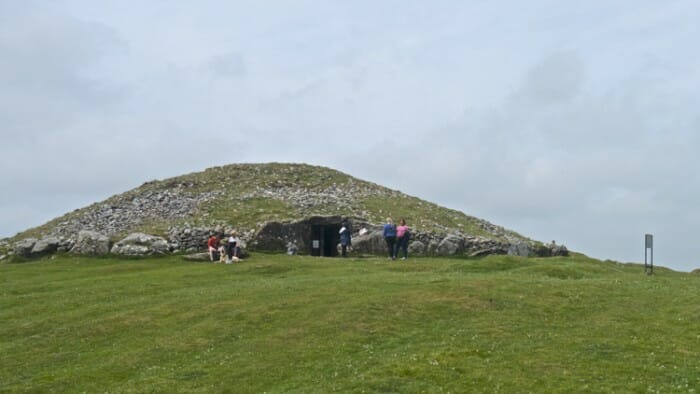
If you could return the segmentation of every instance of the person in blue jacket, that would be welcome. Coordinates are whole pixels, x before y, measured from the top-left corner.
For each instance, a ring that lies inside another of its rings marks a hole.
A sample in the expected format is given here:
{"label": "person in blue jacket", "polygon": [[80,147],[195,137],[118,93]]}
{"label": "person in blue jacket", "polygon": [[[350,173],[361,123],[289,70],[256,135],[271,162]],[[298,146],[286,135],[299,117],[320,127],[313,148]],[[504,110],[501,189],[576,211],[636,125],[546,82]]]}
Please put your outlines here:
{"label": "person in blue jacket", "polygon": [[389,259],[395,260],[397,252],[396,249],[396,235],[397,237],[396,227],[391,218],[387,218],[386,223],[383,228],[383,235],[386,242],[389,255]]}

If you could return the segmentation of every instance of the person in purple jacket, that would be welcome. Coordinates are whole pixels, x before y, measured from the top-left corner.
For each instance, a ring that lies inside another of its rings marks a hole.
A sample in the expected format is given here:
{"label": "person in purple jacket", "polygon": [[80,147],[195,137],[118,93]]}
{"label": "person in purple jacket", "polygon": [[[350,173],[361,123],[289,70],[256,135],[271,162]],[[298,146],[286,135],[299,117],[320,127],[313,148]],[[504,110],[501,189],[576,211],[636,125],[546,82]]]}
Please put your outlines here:
{"label": "person in purple jacket", "polygon": [[392,218],[387,218],[386,223],[383,228],[383,235],[386,242],[389,255],[390,260],[395,260],[396,256],[396,227],[393,223]]}

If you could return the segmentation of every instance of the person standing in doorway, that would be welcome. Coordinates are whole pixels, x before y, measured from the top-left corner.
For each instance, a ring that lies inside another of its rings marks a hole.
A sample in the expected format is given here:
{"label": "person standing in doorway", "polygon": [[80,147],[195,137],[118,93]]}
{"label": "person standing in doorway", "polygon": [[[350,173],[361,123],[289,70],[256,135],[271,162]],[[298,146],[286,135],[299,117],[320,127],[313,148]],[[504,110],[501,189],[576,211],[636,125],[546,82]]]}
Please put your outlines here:
{"label": "person standing in doorway", "polygon": [[386,223],[383,228],[383,234],[387,247],[390,259],[395,261],[396,255],[396,227],[393,223],[392,218],[387,218]]}
{"label": "person standing in doorway", "polygon": [[348,221],[344,219],[341,225],[341,228],[339,232],[340,237],[341,249],[341,257],[347,257],[347,251],[351,246],[351,227]]}
{"label": "person standing in doorway", "polygon": [[407,253],[408,243],[410,238],[410,234],[409,229],[403,217],[400,221],[400,225],[397,228],[397,256],[401,250],[403,253],[402,261],[407,259]]}

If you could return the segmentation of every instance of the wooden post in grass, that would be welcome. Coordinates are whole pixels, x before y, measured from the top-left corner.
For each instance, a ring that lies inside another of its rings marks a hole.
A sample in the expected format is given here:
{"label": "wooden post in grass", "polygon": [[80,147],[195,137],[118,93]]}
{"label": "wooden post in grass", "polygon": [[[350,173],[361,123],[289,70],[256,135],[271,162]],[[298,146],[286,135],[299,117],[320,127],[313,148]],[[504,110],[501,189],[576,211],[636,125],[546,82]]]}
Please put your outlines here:
{"label": "wooden post in grass", "polygon": [[[653,274],[653,234],[645,234],[645,272],[648,276]],[[650,259],[647,259],[649,255]]]}

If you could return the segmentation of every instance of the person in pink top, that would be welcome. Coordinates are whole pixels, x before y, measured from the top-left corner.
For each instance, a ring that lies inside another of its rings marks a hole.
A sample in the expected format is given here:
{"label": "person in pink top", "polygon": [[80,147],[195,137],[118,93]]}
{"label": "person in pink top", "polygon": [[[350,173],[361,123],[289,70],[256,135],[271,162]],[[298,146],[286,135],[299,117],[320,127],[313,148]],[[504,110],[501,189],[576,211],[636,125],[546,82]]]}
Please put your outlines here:
{"label": "person in pink top", "polygon": [[408,243],[410,236],[410,232],[408,227],[403,217],[400,221],[400,225],[396,227],[397,233],[397,245],[399,251],[403,251],[403,255],[402,260],[406,260],[407,254]]}

